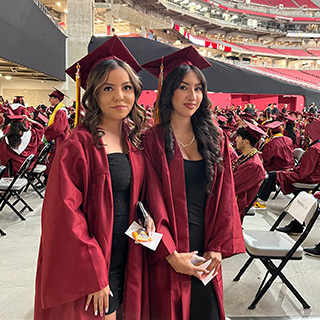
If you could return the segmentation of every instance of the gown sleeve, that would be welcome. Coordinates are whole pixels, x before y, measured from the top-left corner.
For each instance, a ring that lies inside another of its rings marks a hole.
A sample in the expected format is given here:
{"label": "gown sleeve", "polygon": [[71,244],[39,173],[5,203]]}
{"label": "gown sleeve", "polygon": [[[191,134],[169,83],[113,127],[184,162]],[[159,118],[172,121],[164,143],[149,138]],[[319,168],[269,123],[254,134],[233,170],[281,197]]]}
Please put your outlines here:
{"label": "gown sleeve", "polygon": [[146,198],[147,206],[150,210],[155,222],[157,232],[163,234],[162,240],[159,245],[157,249],[155,256],[154,254],[156,260],[160,260],[174,252],[176,250],[176,246],[171,234],[170,227],[170,223],[165,204],[163,195],[161,191],[163,187],[159,175],[160,173],[157,172],[154,166],[157,164],[159,159],[154,152],[154,146],[151,140],[153,140],[152,135],[147,135],[149,136],[143,138],[145,163],[146,167],[146,179],[147,183],[146,194]]}
{"label": "gown sleeve", "polygon": [[68,140],[60,148],[55,158],[48,182],[42,213],[42,229],[41,244],[38,263],[38,271],[41,264],[41,296],[42,308],[48,308],[72,301],[100,290],[108,285],[108,273],[106,261],[101,248],[95,237],[89,231],[87,213],[83,212],[83,203],[88,197],[88,189],[91,184],[89,167],[84,145]]}
{"label": "gown sleeve", "polygon": [[53,124],[45,128],[45,136],[47,141],[51,141],[55,139],[64,133],[65,129],[69,126],[67,116],[65,111],[64,110],[60,110],[56,113]]}

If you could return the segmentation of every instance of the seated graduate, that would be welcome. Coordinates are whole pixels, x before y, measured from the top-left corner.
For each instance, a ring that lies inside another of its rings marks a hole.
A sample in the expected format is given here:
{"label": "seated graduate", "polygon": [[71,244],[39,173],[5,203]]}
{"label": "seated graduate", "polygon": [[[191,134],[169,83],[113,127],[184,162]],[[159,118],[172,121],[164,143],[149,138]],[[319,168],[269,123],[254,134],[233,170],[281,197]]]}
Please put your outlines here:
{"label": "seated graduate", "polygon": [[275,121],[264,125],[265,128],[270,128],[272,133],[271,139],[264,145],[262,153],[263,164],[266,171],[268,172],[272,171],[285,170],[290,169],[294,167],[293,150],[293,142],[289,137],[283,136],[283,123],[279,121]]}
{"label": "seated graduate", "polygon": [[[31,119],[27,115],[19,116],[9,116],[8,117],[11,121],[8,131],[3,139],[0,144],[0,160],[3,165],[7,165],[8,161],[11,160],[12,166],[13,174],[17,173],[20,167],[29,155],[33,154],[37,156],[39,151],[43,145],[42,141],[44,133],[44,129],[41,124]],[[32,125],[28,127],[26,125],[26,121]]]}
{"label": "seated graduate", "polygon": [[[260,196],[261,199],[265,201],[267,200],[271,192],[275,190],[275,183],[281,186],[281,190],[285,195],[296,191],[292,184],[297,182],[311,184],[318,183],[320,180],[320,121],[315,121],[307,126],[305,129],[306,134],[309,141],[309,145],[305,152],[301,157],[300,164],[289,171],[284,171],[270,172],[268,185]],[[291,234],[300,234],[303,230],[303,226],[294,219],[288,226],[276,228],[279,231]]]}
{"label": "seated graduate", "polygon": [[237,148],[242,154],[239,158],[232,162],[232,167],[235,186],[235,191],[241,220],[243,223],[244,211],[249,204],[253,199],[257,193],[261,182],[266,176],[265,170],[260,159],[257,149],[255,147],[262,136],[267,135],[264,131],[250,122],[243,120],[246,126],[237,128],[236,137]]}

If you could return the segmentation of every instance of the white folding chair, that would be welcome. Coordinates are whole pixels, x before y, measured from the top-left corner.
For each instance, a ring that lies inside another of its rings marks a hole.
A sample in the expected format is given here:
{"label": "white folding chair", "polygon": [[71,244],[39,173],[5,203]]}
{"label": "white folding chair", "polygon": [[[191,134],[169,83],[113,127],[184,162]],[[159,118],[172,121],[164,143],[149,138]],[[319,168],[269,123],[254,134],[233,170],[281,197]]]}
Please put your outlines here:
{"label": "white folding chair", "polygon": [[[249,258],[233,280],[238,281],[255,258],[259,259],[268,270],[259,288],[253,301],[248,308],[253,310],[278,276],[300,302],[305,309],[311,308],[308,304],[282,272],[283,269],[290,260],[301,260],[303,256],[303,249],[301,245],[308,235],[319,215],[320,210],[319,201],[313,195],[303,191],[293,200],[279,217],[269,231],[257,230],[244,230],[243,233],[247,251]],[[292,239],[289,235],[280,232],[274,231],[276,227],[287,214],[289,214],[306,227],[304,231],[297,240]],[[272,260],[280,260],[278,267]],[[268,275],[270,275],[268,280]]]}

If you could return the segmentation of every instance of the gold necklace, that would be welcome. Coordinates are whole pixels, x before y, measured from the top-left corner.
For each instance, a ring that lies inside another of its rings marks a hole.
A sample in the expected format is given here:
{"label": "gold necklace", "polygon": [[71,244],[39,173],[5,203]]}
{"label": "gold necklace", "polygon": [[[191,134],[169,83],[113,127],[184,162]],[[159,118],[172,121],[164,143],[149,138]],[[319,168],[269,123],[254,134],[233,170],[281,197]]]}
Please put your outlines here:
{"label": "gold necklace", "polygon": [[177,139],[176,139],[178,143],[179,144],[184,148],[189,146],[193,143],[195,139],[195,135],[193,135],[193,137],[190,143],[186,144],[184,144]]}

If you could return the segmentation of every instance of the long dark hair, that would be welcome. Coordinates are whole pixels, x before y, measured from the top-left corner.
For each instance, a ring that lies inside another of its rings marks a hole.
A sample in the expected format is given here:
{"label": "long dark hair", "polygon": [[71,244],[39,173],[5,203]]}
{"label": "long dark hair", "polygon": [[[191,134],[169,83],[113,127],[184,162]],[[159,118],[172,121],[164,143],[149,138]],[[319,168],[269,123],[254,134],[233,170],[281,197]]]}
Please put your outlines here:
{"label": "long dark hair", "polygon": [[221,162],[222,162],[220,150],[221,135],[218,129],[213,123],[210,108],[212,104],[208,97],[206,80],[202,72],[197,67],[188,65],[183,65],[174,69],[164,80],[159,102],[159,111],[161,119],[161,123],[164,129],[165,143],[165,150],[168,163],[171,160],[174,154],[174,135],[170,123],[173,109],[172,100],[173,95],[182,82],[187,72],[192,71],[197,75],[201,83],[203,96],[200,106],[191,118],[191,122],[195,136],[197,140],[199,153],[201,154],[205,162],[206,190],[209,194],[214,177],[215,171],[215,164],[217,164],[219,169],[221,169]]}
{"label": "long dark hair", "polygon": [[296,134],[294,130],[294,123],[288,122],[287,121],[285,130],[287,133],[288,137],[290,137],[292,139],[293,143],[296,143],[297,138]]}
{"label": "long dark hair", "polygon": [[8,140],[9,146],[10,147],[13,149],[17,149],[21,143],[21,136],[22,136],[24,132],[28,131],[28,129],[25,124],[24,122],[18,121],[13,121],[10,125],[9,131],[8,132],[6,136]]}
{"label": "long dark hair", "polygon": [[102,115],[101,110],[98,104],[97,94],[98,90],[105,81],[111,71],[121,67],[128,73],[130,81],[134,87],[135,97],[134,104],[132,109],[127,117],[126,122],[130,129],[129,138],[136,147],[141,148],[141,142],[139,136],[145,120],[145,110],[137,103],[142,91],[142,83],[130,66],[125,62],[115,59],[110,59],[101,62],[90,71],[87,82],[87,87],[82,99],[82,103],[86,111],[83,121],[82,121],[92,135],[97,149],[103,146],[99,143],[99,139],[105,134],[98,126],[101,120]]}

